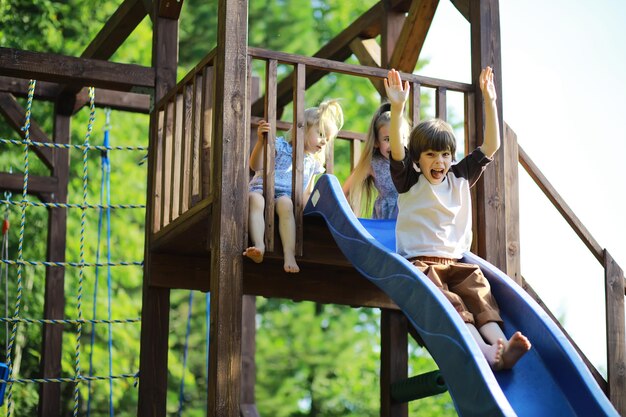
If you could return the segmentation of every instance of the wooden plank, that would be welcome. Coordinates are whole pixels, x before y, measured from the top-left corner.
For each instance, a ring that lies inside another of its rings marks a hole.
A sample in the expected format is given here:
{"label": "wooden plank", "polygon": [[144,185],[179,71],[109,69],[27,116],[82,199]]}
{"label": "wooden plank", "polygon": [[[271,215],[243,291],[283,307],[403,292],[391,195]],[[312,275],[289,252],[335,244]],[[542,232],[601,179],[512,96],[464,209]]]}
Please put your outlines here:
{"label": "wooden plank", "polygon": [[[0,91],[3,92],[10,93],[16,97],[25,98],[28,96],[29,80],[27,79],[17,78],[5,76],[0,76]],[[38,81],[34,93],[34,99],[41,100],[53,101],[57,100],[60,84],[42,81]]]}
{"label": "wooden plank", "polygon": [[256,340],[256,296],[243,295],[242,314],[242,381],[241,404],[255,404],[255,398],[256,366],[255,360]]}
{"label": "wooden plank", "polygon": [[[505,188],[506,164],[512,159],[505,154],[512,152],[511,146],[502,140],[500,148],[496,154],[494,160],[486,170],[476,187],[476,198],[474,210],[477,214],[477,223],[478,237],[477,242],[478,254],[498,268],[508,273],[506,269],[506,253],[508,245],[505,206],[510,191]],[[497,114],[500,135],[504,133],[502,118],[502,76],[499,7],[498,0],[480,0],[470,2],[470,19],[472,68],[471,72],[474,88],[476,132],[478,144],[482,144],[484,136],[484,114],[482,94],[479,85],[479,76],[483,67],[490,66],[494,71],[495,85],[497,93]]]}
{"label": "wooden plank", "polygon": [[553,205],[600,263],[604,263],[604,250],[574,213],[561,196],[543,174],[526,153],[520,145],[518,145],[519,158],[519,162]]}
{"label": "wooden plank", "polygon": [[408,417],[408,403],[398,403],[394,402],[391,396],[391,383],[408,378],[408,323],[406,318],[402,312],[385,309],[381,309],[381,358],[380,371],[381,417]]}
{"label": "wooden plank", "polygon": [[[52,194],[57,191],[59,184],[58,179],[54,177],[50,177],[33,175],[29,173],[28,182],[28,193],[33,195]],[[24,177],[22,173],[4,173],[0,172],[0,189],[10,191],[15,194],[21,195],[23,189]]]}
{"label": "wooden plank", "polygon": [[175,102],[168,102],[166,110],[165,127],[165,131],[162,156],[162,183],[161,188],[162,192],[161,221],[161,229],[171,222],[171,200],[172,190],[171,186],[172,162],[172,148],[174,139],[176,105]]}
{"label": "wooden plank", "polygon": [[[150,110],[151,97],[147,94],[115,91],[99,88],[95,97],[95,106],[100,108],[107,107],[116,110],[148,114]],[[5,92],[10,93],[16,97],[26,98],[27,94],[29,80],[0,76],[0,92]],[[34,94],[34,98],[38,100],[54,101],[58,98],[63,86],[57,83],[38,81]],[[88,93],[88,88],[83,88],[76,98],[76,105],[81,108],[89,102]],[[75,108],[74,113],[79,109]]]}
{"label": "wooden plank", "polygon": [[[150,112],[151,100],[151,96],[147,94],[143,94],[127,92],[122,92],[103,89],[98,89],[96,93],[95,102],[96,107],[107,107],[116,110],[138,113],[148,114]],[[77,93],[73,112],[74,114],[89,103],[88,88],[83,88]]]}
{"label": "wooden plank", "polygon": [[621,416],[626,415],[626,375],[626,325],[624,300],[625,288],[624,273],[607,250],[604,250],[604,256],[606,303],[607,356],[608,392],[609,399]]}
{"label": "wooden plank", "polygon": [[397,44],[389,61],[389,68],[395,68],[399,71],[411,73],[414,71],[437,8],[440,0],[413,0],[408,15],[397,40]]}
{"label": "wooden plank", "polygon": [[[146,232],[141,327],[140,378],[137,415],[143,417],[165,417],[166,413],[168,362],[168,346],[170,293],[168,289],[151,286],[151,276],[155,272],[152,268],[151,240],[153,235],[151,226],[152,212],[159,207],[148,204],[146,211]],[[176,84],[176,76],[178,41],[178,21],[154,17],[153,29],[152,60],[156,78],[155,91],[155,101],[160,100],[170,88]],[[151,116],[150,158],[152,162],[148,164],[148,184],[155,184],[159,177],[155,171],[157,152],[155,152],[157,137],[157,126],[159,114],[156,110]],[[156,10],[152,13],[156,17]]]}
{"label": "wooden plank", "polygon": [[391,58],[398,43],[403,26],[406,19],[406,13],[400,11],[396,11],[390,8],[385,5],[385,12],[380,16],[381,26],[380,40],[381,44],[381,66],[386,69],[390,69]]}
{"label": "wooden plank", "polygon": [[246,221],[245,204],[241,198],[246,193],[248,181],[248,158],[246,146],[249,126],[247,103],[248,89],[247,77],[248,71],[247,29],[248,15],[248,1],[218,0],[218,30],[215,60],[215,105],[214,118],[215,130],[213,146],[216,163],[214,167],[213,190],[214,198],[211,229],[211,318],[207,415],[218,417],[232,417],[240,414],[241,385],[241,343],[243,268],[242,250],[245,244],[241,225]]}
{"label": "wooden plank", "polygon": [[302,64],[296,64],[293,91],[294,91],[293,106],[293,117],[292,140],[293,156],[292,163],[293,167],[292,174],[292,199],[296,226],[295,255],[302,256],[303,240],[303,223],[302,219],[304,206],[302,185],[303,181],[304,144],[306,131],[304,90],[306,81],[305,76],[305,66]]}
{"label": "wooden plank", "polygon": [[421,117],[421,87],[420,83],[414,83],[411,83],[411,87],[409,99],[410,103],[410,114],[409,119],[412,126],[417,126],[419,124]]}
{"label": "wooden plank", "polygon": [[207,67],[204,71],[203,80],[204,78],[203,103],[203,119],[201,141],[202,150],[201,159],[202,186],[201,191],[202,198],[206,198],[213,193],[213,176],[212,172],[213,168],[213,139],[214,135],[213,126],[214,93],[215,89],[215,76],[213,67]]}
{"label": "wooden plank", "polygon": [[506,253],[507,275],[520,285],[522,281],[521,270],[520,247],[520,228],[519,195],[518,160],[519,160],[517,141],[517,137],[514,131],[505,123],[504,126],[503,139],[510,147],[510,152],[505,153],[504,157],[509,159],[505,164],[505,186],[508,191],[505,203],[505,213],[507,228],[507,244]]}
{"label": "wooden plank", "polygon": [[201,186],[202,182],[201,171],[201,158],[202,144],[201,140],[202,128],[202,92],[204,85],[204,78],[201,73],[194,78],[193,109],[193,118],[192,127],[193,131],[192,138],[192,155],[191,174],[190,179],[191,185],[190,189],[191,195],[190,207],[193,207],[201,198]]}
{"label": "wooden plank", "polygon": [[151,143],[150,147],[152,156],[152,162],[154,175],[151,182],[147,183],[152,187],[153,192],[148,195],[153,215],[151,221],[151,228],[152,232],[157,232],[161,229],[162,199],[162,176],[164,139],[165,131],[166,110],[158,109],[152,117],[156,120],[151,125]]}
{"label": "wooden plank", "polygon": [[[15,130],[22,139],[25,138],[25,133],[21,129],[25,123],[26,111],[10,93],[0,93],[0,112],[11,128]],[[54,149],[35,146],[29,147],[41,160],[48,169],[52,170],[54,161]],[[51,141],[35,121],[31,117],[30,124],[30,139],[35,142],[51,143]],[[68,151],[59,151],[63,153]]]}
{"label": "wooden plank", "polygon": [[265,202],[264,218],[265,224],[264,240],[266,252],[273,252],[275,242],[274,238],[275,224],[275,156],[276,122],[277,66],[277,60],[269,59],[266,65],[266,98],[265,109],[266,121],[270,123],[270,130],[266,136],[265,145],[263,151],[263,178],[264,184],[263,195]]}
{"label": "wooden plank", "polygon": [[441,87],[436,89],[435,103],[436,117],[442,120],[447,121],[447,91],[445,87]]}
{"label": "wooden plank", "polygon": [[[44,324],[42,331],[42,337],[41,360],[40,365],[42,378],[62,378],[62,346],[63,326]],[[63,319],[65,311],[64,277],[65,267],[46,267],[43,319]],[[53,262],[65,262],[67,228],[67,208],[49,208],[47,243],[47,260]],[[61,384],[40,384],[40,391],[38,413],[40,417],[51,417],[60,416],[61,410]],[[67,203],[69,171],[69,151],[54,153],[54,175],[58,182],[58,187],[54,194],[54,203]],[[71,134],[70,123],[72,118],[68,115],[59,114],[59,105],[55,109],[54,138],[57,143],[70,143]]]}
{"label": "wooden plank", "polygon": [[161,0],[160,3],[159,12],[159,16],[162,17],[172,19],[178,19],[180,15],[181,9],[183,5],[184,0]]}
{"label": "wooden plank", "polygon": [[142,0],[125,0],[111,16],[81,55],[82,58],[91,58],[103,60],[109,60],[111,57],[130,35],[144,18],[146,13]]}
{"label": "wooden plank", "polygon": [[155,81],[154,69],[133,64],[113,63],[101,60],[71,57],[49,53],[25,51],[15,49],[0,47],[0,75],[25,79],[33,79],[60,83],[79,87],[90,86],[120,91],[129,91],[134,88],[150,89],[154,87]]}
{"label": "wooden plank", "polygon": [[[333,72],[368,78],[387,78],[388,69],[368,67],[340,62],[314,57],[310,57],[274,51],[270,51],[258,48],[251,47],[249,50],[250,55],[257,59],[275,59],[281,63],[292,65],[299,63],[307,66],[307,81],[310,68],[317,69],[326,72]],[[408,73],[401,73],[402,79],[411,82],[419,82],[422,86],[431,88],[444,87],[453,91],[464,92],[473,91],[475,87],[471,84],[429,77]],[[280,97],[280,86],[284,83],[285,78],[279,83],[278,92]],[[258,113],[253,113],[253,116],[262,114],[262,111]],[[294,75],[289,75],[288,79],[292,80]],[[307,82],[307,87],[311,84]],[[279,108],[281,103],[277,103]],[[254,106],[258,105],[256,101]]]}
{"label": "wooden plank", "polygon": [[179,205],[180,213],[186,212],[190,205],[191,195],[192,155],[193,115],[193,97],[195,89],[194,82],[186,85],[184,90],[183,101],[182,146],[181,181],[181,189]]}
{"label": "wooden plank", "polygon": [[468,22],[470,20],[469,13],[469,6],[470,0],[450,0],[451,2],[455,7],[464,17]]}
{"label": "wooden plank", "polygon": [[[355,38],[349,45],[351,50],[358,60],[361,65],[373,67],[381,67],[381,50],[380,46],[375,39],[371,38],[367,39]],[[386,93],[383,80],[378,78],[369,78],[377,92],[383,97],[387,96]]]}
{"label": "wooden plank", "polygon": [[175,104],[175,115],[172,155],[172,162],[170,174],[171,176],[171,195],[170,202],[171,210],[170,215],[171,220],[176,219],[180,213],[180,209],[179,205],[180,201],[181,183],[182,149],[184,109],[184,98],[182,92],[181,94],[177,94]]}

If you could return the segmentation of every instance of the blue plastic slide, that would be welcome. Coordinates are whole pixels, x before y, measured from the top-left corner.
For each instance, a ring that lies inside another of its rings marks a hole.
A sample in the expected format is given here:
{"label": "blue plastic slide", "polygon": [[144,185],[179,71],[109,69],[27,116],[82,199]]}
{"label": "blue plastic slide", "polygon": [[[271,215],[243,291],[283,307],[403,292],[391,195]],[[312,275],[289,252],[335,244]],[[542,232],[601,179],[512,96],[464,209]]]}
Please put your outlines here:
{"label": "blue plastic slide", "polygon": [[349,207],[336,177],[324,174],[318,181],[315,189],[305,208],[305,216],[322,216],[342,252],[360,273],[387,294],[399,307],[423,339],[424,343],[441,370],[459,415],[480,417],[493,416],[564,417],[619,416],[561,330],[555,325],[538,304],[507,276],[485,261],[470,253],[465,258],[467,262],[479,264],[488,278],[500,307],[507,337],[519,329],[531,340],[532,348],[516,365],[513,370],[493,372],[458,314],[439,290],[418,270],[402,257],[395,253],[395,221],[357,219]]}

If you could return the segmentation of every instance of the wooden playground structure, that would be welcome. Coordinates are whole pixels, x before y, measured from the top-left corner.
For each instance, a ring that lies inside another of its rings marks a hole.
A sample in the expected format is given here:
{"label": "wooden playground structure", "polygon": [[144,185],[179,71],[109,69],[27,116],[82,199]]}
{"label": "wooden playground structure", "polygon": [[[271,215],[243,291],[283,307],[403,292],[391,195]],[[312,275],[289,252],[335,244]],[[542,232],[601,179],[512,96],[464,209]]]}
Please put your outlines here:
{"label": "wooden playground structure", "polygon": [[[219,0],[218,45],[177,84],[178,17],[184,0],[125,0],[79,58],[0,47],[0,113],[18,132],[25,112],[14,98],[26,95],[29,79],[40,80],[35,99],[55,102],[54,132],[49,136],[31,123],[34,141],[68,144],[71,116],[87,103],[85,86],[99,88],[96,106],[150,114],[150,133],[138,416],[166,416],[170,289],[211,291],[211,307],[208,416],[260,416],[255,405],[255,296],[271,297],[381,308],[381,417],[407,416],[407,405],[390,400],[390,383],[407,377],[407,344],[409,333],[407,321],[387,295],[365,280],[342,255],[322,220],[303,217],[299,191],[294,191],[298,261],[302,268],[297,281],[283,271],[273,214],[266,216],[267,255],[263,264],[253,264],[240,255],[246,245],[248,162],[251,126],[262,117],[284,131],[294,125],[295,158],[302,162],[304,93],[325,75],[335,73],[368,79],[382,96],[382,81],[390,67],[398,69],[411,84],[410,119],[419,121],[420,88],[434,89],[436,116],[446,119],[446,99],[449,91],[463,94],[466,150],[482,143],[483,120],[482,97],[476,81],[481,69],[489,64],[496,71],[498,96],[502,98],[499,5],[498,0],[450,0],[471,25],[472,85],[413,74],[439,0],[385,0],[374,5],[311,57],[248,47],[248,1]],[[502,100],[497,101],[503,139],[500,153],[474,190],[474,252],[506,273],[543,306],[540,298],[521,276],[519,250],[518,163],[525,169],[605,270],[608,379],[604,379],[579,350],[592,374],[621,416],[626,416],[626,342],[624,316],[625,279],[622,270],[583,225],[520,146],[514,133],[502,119]],[[67,203],[69,153],[37,146],[33,150],[50,170],[50,176],[30,178],[29,192],[43,201]],[[147,14],[154,29],[151,67],[110,62],[111,56]],[[60,376],[62,327],[45,325],[42,343],[41,377],[48,378]],[[64,268],[46,268],[45,319],[64,318]],[[48,261],[65,261],[66,208],[49,208]],[[60,416],[60,384],[41,384],[39,416]],[[364,135],[342,130],[338,140],[350,141],[352,165],[357,162]],[[0,190],[21,191],[22,175],[0,172]],[[265,66],[265,80],[251,77],[252,61],[261,61]],[[279,81],[277,65],[291,66],[292,74]],[[293,120],[280,120],[286,105],[293,105]],[[329,146],[326,171],[333,173],[333,151]],[[362,65],[344,63],[353,54]],[[301,183],[302,171],[295,169],[295,183]]]}

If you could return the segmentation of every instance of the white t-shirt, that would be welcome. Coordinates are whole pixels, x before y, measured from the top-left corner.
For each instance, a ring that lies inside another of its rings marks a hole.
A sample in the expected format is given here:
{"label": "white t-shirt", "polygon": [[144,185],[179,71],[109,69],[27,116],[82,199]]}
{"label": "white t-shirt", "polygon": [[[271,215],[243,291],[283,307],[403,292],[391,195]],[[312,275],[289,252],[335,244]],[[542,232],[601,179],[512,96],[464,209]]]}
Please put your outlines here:
{"label": "white t-shirt", "polygon": [[418,256],[432,256],[459,259],[470,249],[472,238],[472,221],[470,187],[474,185],[491,159],[486,157],[479,148],[453,166],[440,184],[433,185],[420,173],[414,170],[412,162],[406,150],[404,162],[391,160],[390,168],[394,183],[399,192],[398,203],[399,212],[396,227],[396,251],[405,258],[412,258]]}

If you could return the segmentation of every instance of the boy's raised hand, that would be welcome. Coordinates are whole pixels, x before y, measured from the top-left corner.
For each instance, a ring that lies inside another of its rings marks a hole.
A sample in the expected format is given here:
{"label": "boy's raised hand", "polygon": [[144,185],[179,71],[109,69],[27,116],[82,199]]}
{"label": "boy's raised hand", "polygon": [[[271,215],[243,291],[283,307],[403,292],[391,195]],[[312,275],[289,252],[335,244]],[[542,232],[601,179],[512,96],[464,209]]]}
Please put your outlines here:
{"label": "boy's raised hand", "polygon": [[399,72],[392,68],[388,73],[387,79],[384,79],[384,83],[387,96],[392,106],[403,106],[407,100],[409,92],[410,87],[408,82],[406,80],[403,84]]}
{"label": "boy's raised hand", "polygon": [[494,79],[493,71],[491,67],[487,66],[481,72],[479,79],[479,84],[485,100],[496,100],[497,96],[495,86],[493,79]]}

